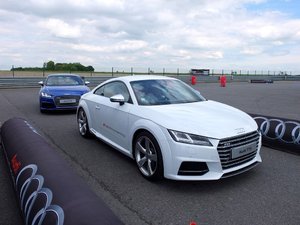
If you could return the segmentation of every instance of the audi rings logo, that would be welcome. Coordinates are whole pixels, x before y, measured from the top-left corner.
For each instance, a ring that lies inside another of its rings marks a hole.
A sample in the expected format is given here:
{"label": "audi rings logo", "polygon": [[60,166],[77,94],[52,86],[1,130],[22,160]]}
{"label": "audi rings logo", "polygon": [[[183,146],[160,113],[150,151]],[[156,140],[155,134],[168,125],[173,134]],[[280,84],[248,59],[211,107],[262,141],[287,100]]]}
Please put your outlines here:
{"label": "audi rings logo", "polygon": [[64,221],[64,211],[60,206],[56,205],[52,205],[52,200],[53,196],[52,191],[48,188],[43,188],[44,182],[44,176],[37,174],[38,167],[34,164],[30,164],[23,168],[18,175],[15,182],[17,191],[19,194],[21,208],[25,217],[25,225],[37,225],[48,224],[63,225]]}
{"label": "audi rings logo", "polygon": [[279,140],[285,143],[295,144],[300,145],[300,123],[299,123],[295,121],[284,121],[280,119],[277,119],[273,118],[269,119],[265,117],[254,117],[255,121],[256,121],[263,136],[273,140]]}

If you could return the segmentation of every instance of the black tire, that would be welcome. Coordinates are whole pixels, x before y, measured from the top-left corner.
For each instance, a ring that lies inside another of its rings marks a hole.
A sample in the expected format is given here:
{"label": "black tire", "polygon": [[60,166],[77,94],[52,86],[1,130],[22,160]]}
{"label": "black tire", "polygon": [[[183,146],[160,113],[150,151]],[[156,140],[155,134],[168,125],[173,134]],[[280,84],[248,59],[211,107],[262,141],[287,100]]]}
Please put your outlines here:
{"label": "black tire", "polygon": [[152,134],[146,131],[141,131],[136,137],[133,144],[135,160],[138,168],[142,175],[147,179],[152,181],[159,180],[163,179],[163,172],[164,174],[163,165],[163,160],[160,148],[157,141],[156,140]]}
{"label": "black tire", "polygon": [[77,117],[78,129],[81,136],[87,138],[91,137],[91,134],[89,130],[88,120],[85,112],[83,108],[81,108],[78,110]]}

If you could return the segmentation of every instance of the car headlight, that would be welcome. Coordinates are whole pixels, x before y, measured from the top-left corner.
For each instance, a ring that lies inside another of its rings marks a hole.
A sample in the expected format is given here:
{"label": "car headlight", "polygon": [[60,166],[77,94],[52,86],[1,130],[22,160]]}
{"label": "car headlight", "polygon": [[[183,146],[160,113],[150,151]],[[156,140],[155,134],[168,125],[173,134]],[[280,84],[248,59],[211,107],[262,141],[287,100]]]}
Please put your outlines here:
{"label": "car headlight", "polygon": [[53,97],[49,94],[45,92],[41,92],[41,96],[46,98],[50,98]]}
{"label": "car headlight", "polygon": [[213,146],[209,140],[208,138],[202,136],[186,133],[172,130],[168,130],[170,134],[174,141],[189,144],[191,144],[205,146]]}

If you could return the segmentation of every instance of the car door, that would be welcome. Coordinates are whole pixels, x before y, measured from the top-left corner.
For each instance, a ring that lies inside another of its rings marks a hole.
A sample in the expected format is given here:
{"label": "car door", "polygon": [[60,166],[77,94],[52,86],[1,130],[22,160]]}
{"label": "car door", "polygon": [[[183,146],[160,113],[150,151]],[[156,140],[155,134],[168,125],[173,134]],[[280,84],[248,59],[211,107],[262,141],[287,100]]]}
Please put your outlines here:
{"label": "car door", "polygon": [[[100,134],[115,144],[119,147],[124,148],[123,151],[127,151],[129,144],[128,128],[129,114],[130,110],[133,106],[128,90],[126,86],[123,82],[118,81],[114,81],[106,84],[100,88],[98,92],[96,89],[95,94],[101,98],[101,104],[96,103],[95,108],[95,118],[97,130]],[[110,97],[118,94],[123,95],[126,103],[122,104],[110,101]]]}

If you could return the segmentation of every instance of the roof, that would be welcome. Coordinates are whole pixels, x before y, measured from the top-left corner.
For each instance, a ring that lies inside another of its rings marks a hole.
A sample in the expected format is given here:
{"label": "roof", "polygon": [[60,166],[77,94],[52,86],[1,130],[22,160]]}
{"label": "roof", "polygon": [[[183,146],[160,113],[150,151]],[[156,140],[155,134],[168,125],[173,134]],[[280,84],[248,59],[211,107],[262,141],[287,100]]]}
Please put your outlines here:
{"label": "roof", "polygon": [[176,79],[174,78],[165,76],[151,75],[134,75],[132,76],[125,76],[116,78],[116,79],[128,82],[134,81],[145,80],[149,80],[166,79]]}
{"label": "roof", "polygon": [[81,76],[77,74],[67,73],[58,73],[56,74],[49,74],[48,77],[51,76],[74,76],[81,77]]}

